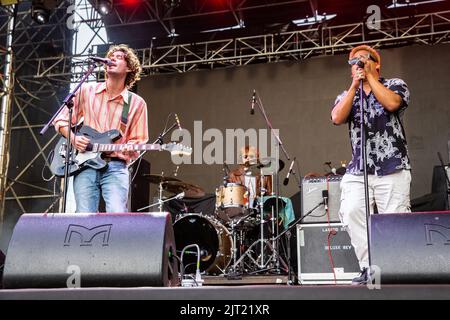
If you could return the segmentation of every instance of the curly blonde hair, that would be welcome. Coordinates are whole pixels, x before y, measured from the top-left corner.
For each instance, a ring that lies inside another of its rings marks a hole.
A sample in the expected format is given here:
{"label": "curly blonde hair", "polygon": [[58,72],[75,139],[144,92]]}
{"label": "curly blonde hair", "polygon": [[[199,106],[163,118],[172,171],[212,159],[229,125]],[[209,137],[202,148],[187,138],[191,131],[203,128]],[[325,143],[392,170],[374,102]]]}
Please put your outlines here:
{"label": "curly blonde hair", "polygon": [[125,85],[128,89],[132,88],[136,81],[141,79],[140,74],[141,76],[142,68],[140,62],[134,50],[129,47],[130,46],[123,44],[115,45],[110,47],[105,57],[110,57],[114,52],[120,51],[125,54],[125,58],[127,65],[130,70],[127,74],[125,81]]}

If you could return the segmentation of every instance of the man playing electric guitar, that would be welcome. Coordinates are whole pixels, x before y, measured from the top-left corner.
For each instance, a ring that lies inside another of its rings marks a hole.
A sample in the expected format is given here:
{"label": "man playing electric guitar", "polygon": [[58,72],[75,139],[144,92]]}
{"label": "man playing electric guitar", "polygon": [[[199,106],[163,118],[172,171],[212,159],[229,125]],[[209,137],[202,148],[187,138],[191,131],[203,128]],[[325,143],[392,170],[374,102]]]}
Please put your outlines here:
{"label": "man playing electric guitar", "polygon": [[[139,96],[129,91],[135,82],[139,80],[142,69],[139,61],[133,50],[125,45],[112,46],[106,55],[112,62],[106,66],[106,83],[84,84],[76,94],[74,101],[72,124],[76,124],[83,116],[85,125],[101,133],[114,129],[118,129],[121,135],[114,143],[121,144],[145,144],[148,140],[148,129],[147,106],[144,100]],[[100,170],[88,167],[75,174],[73,183],[76,205],[76,212],[97,212],[101,194],[106,203],[106,212],[127,212],[127,205],[129,186],[129,172],[126,166],[140,154],[131,147],[119,151],[105,152],[102,157],[109,164]],[[66,138],[68,134],[68,109],[66,108],[53,122],[55,129]],[[89,138],[84,135],[71,135],[71,142],[79,152],[83,153],[90,144]]]}

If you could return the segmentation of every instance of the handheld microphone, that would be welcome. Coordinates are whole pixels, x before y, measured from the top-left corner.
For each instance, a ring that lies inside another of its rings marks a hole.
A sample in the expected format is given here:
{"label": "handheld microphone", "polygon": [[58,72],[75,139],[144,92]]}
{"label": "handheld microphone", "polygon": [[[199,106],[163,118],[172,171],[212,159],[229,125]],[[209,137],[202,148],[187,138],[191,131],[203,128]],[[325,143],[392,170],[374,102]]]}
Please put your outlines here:
{"label": "handheld microphone", "polygon": [[364,68],[365,63],[361,60],[360,61],[359,57],[355,57],[355,58],[349,60],[348,63],[350,65],[356,65],[360,68]]}
{"label": "handheld microphone", "polygon": [[180,122],[180,121],[177,114],[175,112],[175,117],[177,125],[180,131],[181,129],[182,131],[182,128]]}
{"label": "handheld microphone", "polygon": [[328,190],[322,190],[323,203],[326,211],[328,211]]}
{"label": "handheld microphone", "polygon": [[116,65],[112,62],[113,61],[107,58],[103,58],[94,56],[95,57],[90,57],[89,59],[95,62],[104,64],[108,66]]}
{"label": "handheld microphone", "polygon": [[254,113],[254,109],[256,102],[256,91],[254,88],[253,92],[251,104],[251,109],[250,114],[253,115]]}
{"label": "handheld microphone", "polygon": [[295,157],[291,163],[289,170],[286,177],[283,182],[283,185],[287,185],[289,181],[290,174],[291,174],[293,170],[293,166],[295,161]]}

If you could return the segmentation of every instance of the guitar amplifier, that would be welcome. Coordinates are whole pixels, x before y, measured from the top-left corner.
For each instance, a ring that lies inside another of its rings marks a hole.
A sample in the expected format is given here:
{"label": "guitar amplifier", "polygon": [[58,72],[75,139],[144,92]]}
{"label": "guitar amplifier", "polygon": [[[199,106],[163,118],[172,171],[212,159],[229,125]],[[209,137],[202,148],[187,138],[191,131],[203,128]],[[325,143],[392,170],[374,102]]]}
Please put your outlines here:
{"label": "guitar amplifier", "polygon": [[[320,223],[316,224],[297,224],[297,249],[298,271],[298,279],[300,284],[350,284],[351,280],[359,275],[360,271],[359,264],[346,229],[341,223]],[[336,233],[330,235],[330,231],[334,231]],[[328,245],[328,236],[330,239],[330,245]],[[332,260],[329,259],[331,254]]]}
{"label": "guitar amplifier", "polygon": [[302,209],[302,216],[305,216],[311,210],[319,204],[322,203],[322,205],[318,206],[314,211],[302,220],[302,223],[319,223],[328,222],[324,204],[323,203],[323,191],[328,189],[328,202],[330,222],[340,222],[339,214],[340,204],[340,197],[341,193],[340,188],[340,183],[342,179],[342,175],[331,175],[329,176],[304,178],[302,182],[302,200],[303,204]]}

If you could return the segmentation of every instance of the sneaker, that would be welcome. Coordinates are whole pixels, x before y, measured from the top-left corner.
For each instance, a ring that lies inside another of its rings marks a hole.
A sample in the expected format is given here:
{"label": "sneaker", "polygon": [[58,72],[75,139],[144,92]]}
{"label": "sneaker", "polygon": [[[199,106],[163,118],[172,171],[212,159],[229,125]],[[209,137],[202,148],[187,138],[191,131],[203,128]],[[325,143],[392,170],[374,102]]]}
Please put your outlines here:
{"label": "sneaker", "polygon": [[353,279],[352,280],[352,285],[366,285],[368,282],[368,268],[363,268],[359,276]]}

